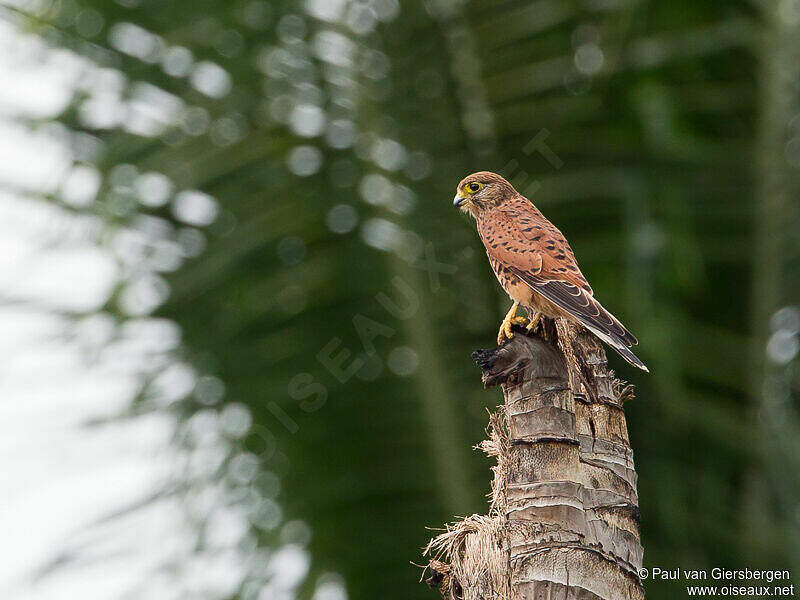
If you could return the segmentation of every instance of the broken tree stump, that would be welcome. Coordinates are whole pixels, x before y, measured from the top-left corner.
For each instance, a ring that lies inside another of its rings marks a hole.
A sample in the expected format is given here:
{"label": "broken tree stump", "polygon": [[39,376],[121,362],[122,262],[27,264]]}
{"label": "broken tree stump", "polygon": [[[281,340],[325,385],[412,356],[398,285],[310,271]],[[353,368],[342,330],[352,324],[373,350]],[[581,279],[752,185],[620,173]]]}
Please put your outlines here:
{"label": "broken tree stump", "polygon": [[606,361],[604,349],[591,334],[564,321],[546,321],[541,336],[527,336],[521,331],[501,347],[474,352],[473,356],[480,367],[485,388],[501,385],[506,403],[490,416],[489,438],[479,446],[496,460],[489,515],[474,515],[448,526],[446,532],[431,540],[424,554],[431,556],[429,584],[454,600],[530,600],[563,598],[570,600],[642,600],[645,594],[637,572],[642,565],[636,476],[623,407],[624,401],[632,396],[630,387],[615,378]]}

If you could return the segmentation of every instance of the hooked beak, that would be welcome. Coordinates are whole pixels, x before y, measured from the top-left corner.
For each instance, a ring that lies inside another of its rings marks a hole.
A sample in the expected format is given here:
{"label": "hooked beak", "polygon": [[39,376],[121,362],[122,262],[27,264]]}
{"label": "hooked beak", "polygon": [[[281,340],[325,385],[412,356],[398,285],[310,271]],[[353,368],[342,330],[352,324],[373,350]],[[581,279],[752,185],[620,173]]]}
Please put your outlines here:
{"label": "hooked beak", "polygon": [[453,201],[453,206],[457,208],[465,201],[466,201],[466,197],[456,194]]}

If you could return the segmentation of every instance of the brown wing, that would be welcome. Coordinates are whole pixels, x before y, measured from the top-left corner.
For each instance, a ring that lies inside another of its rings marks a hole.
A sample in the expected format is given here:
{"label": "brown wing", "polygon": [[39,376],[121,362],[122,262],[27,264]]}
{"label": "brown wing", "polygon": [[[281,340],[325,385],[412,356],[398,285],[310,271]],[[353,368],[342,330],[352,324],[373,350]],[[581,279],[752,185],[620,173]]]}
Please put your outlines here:
{"label": "brown wing", "polygon": [[514,268],[526,273],[537,274],[541,272],[543,264],[543,258],[538,249],[537,242],[540,238],[533,226],[529,227],[523,223],[521,228],[515,214],[502,210],[496,210],[478,221],[478,232],[486,248],[488,256],[508,268]]}
{"label": "brown wing", "polygon": [[[593,297],[593,291],[579,269],[571,247],[561,232],[551,223],[525,198],[519,197],[506,202],[502,207],[492,211],[479,226],[479,231],[490,257],[500,262],[534,290],[570,314],[613,346],[624,348],[638,343],[635,337]],[[631,360],[618,348],[625,358]]]}
{"label": "brown wing", "polygon": [[535,275],[530,275],[513,270],[515,274],[532,288],[546,298],[578,319],[581,323],[617,349],[624,357],[629,358],[626,353],[618,348],[618,342],[625,348],[638,344],[636,337],[629,331],[589,293],[567,282],[556,280],[547,280]]}

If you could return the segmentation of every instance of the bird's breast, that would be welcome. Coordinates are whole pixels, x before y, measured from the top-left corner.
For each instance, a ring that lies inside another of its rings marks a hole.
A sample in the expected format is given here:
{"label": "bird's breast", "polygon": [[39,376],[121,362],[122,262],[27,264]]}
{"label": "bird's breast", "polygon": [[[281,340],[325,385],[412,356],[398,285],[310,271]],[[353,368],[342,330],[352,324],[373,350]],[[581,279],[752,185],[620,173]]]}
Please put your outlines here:
{"label": "bird's breast", "polygon": [[489,261],[497,279],[501,286],[512,299],[526,305],[530,303],[531,299],[534,294],[533,290],[507,268],[498,261],[490,257]]}

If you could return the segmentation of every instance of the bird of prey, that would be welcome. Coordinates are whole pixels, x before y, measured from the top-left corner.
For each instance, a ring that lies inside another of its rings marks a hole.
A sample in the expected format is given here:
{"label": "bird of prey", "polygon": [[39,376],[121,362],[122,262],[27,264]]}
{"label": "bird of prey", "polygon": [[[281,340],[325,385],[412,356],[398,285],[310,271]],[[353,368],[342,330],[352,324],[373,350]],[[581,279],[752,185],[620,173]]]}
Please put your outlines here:
{"label": "bird of prey", "polygon": [[614,349],[630,364],[646,371],[648,367],[629,349],[639,341],[610,313],[593,296],[593,291],[579,269],[571,247],[561,232],[526,198],[517,192],[511,184],[499,175],[489,172],[477,172],[466,177],[459,183],[453,204],[476,219],[478,233],[486,249],[490,264],[499,282],[513,303],[502,323],[498,335],[498,344],[513,336],[511,325],[525,319],[515,316],[519,305],[525,307],[530,319],[528,330],[535,328],[541,315],[565,318],[585,327]]}

